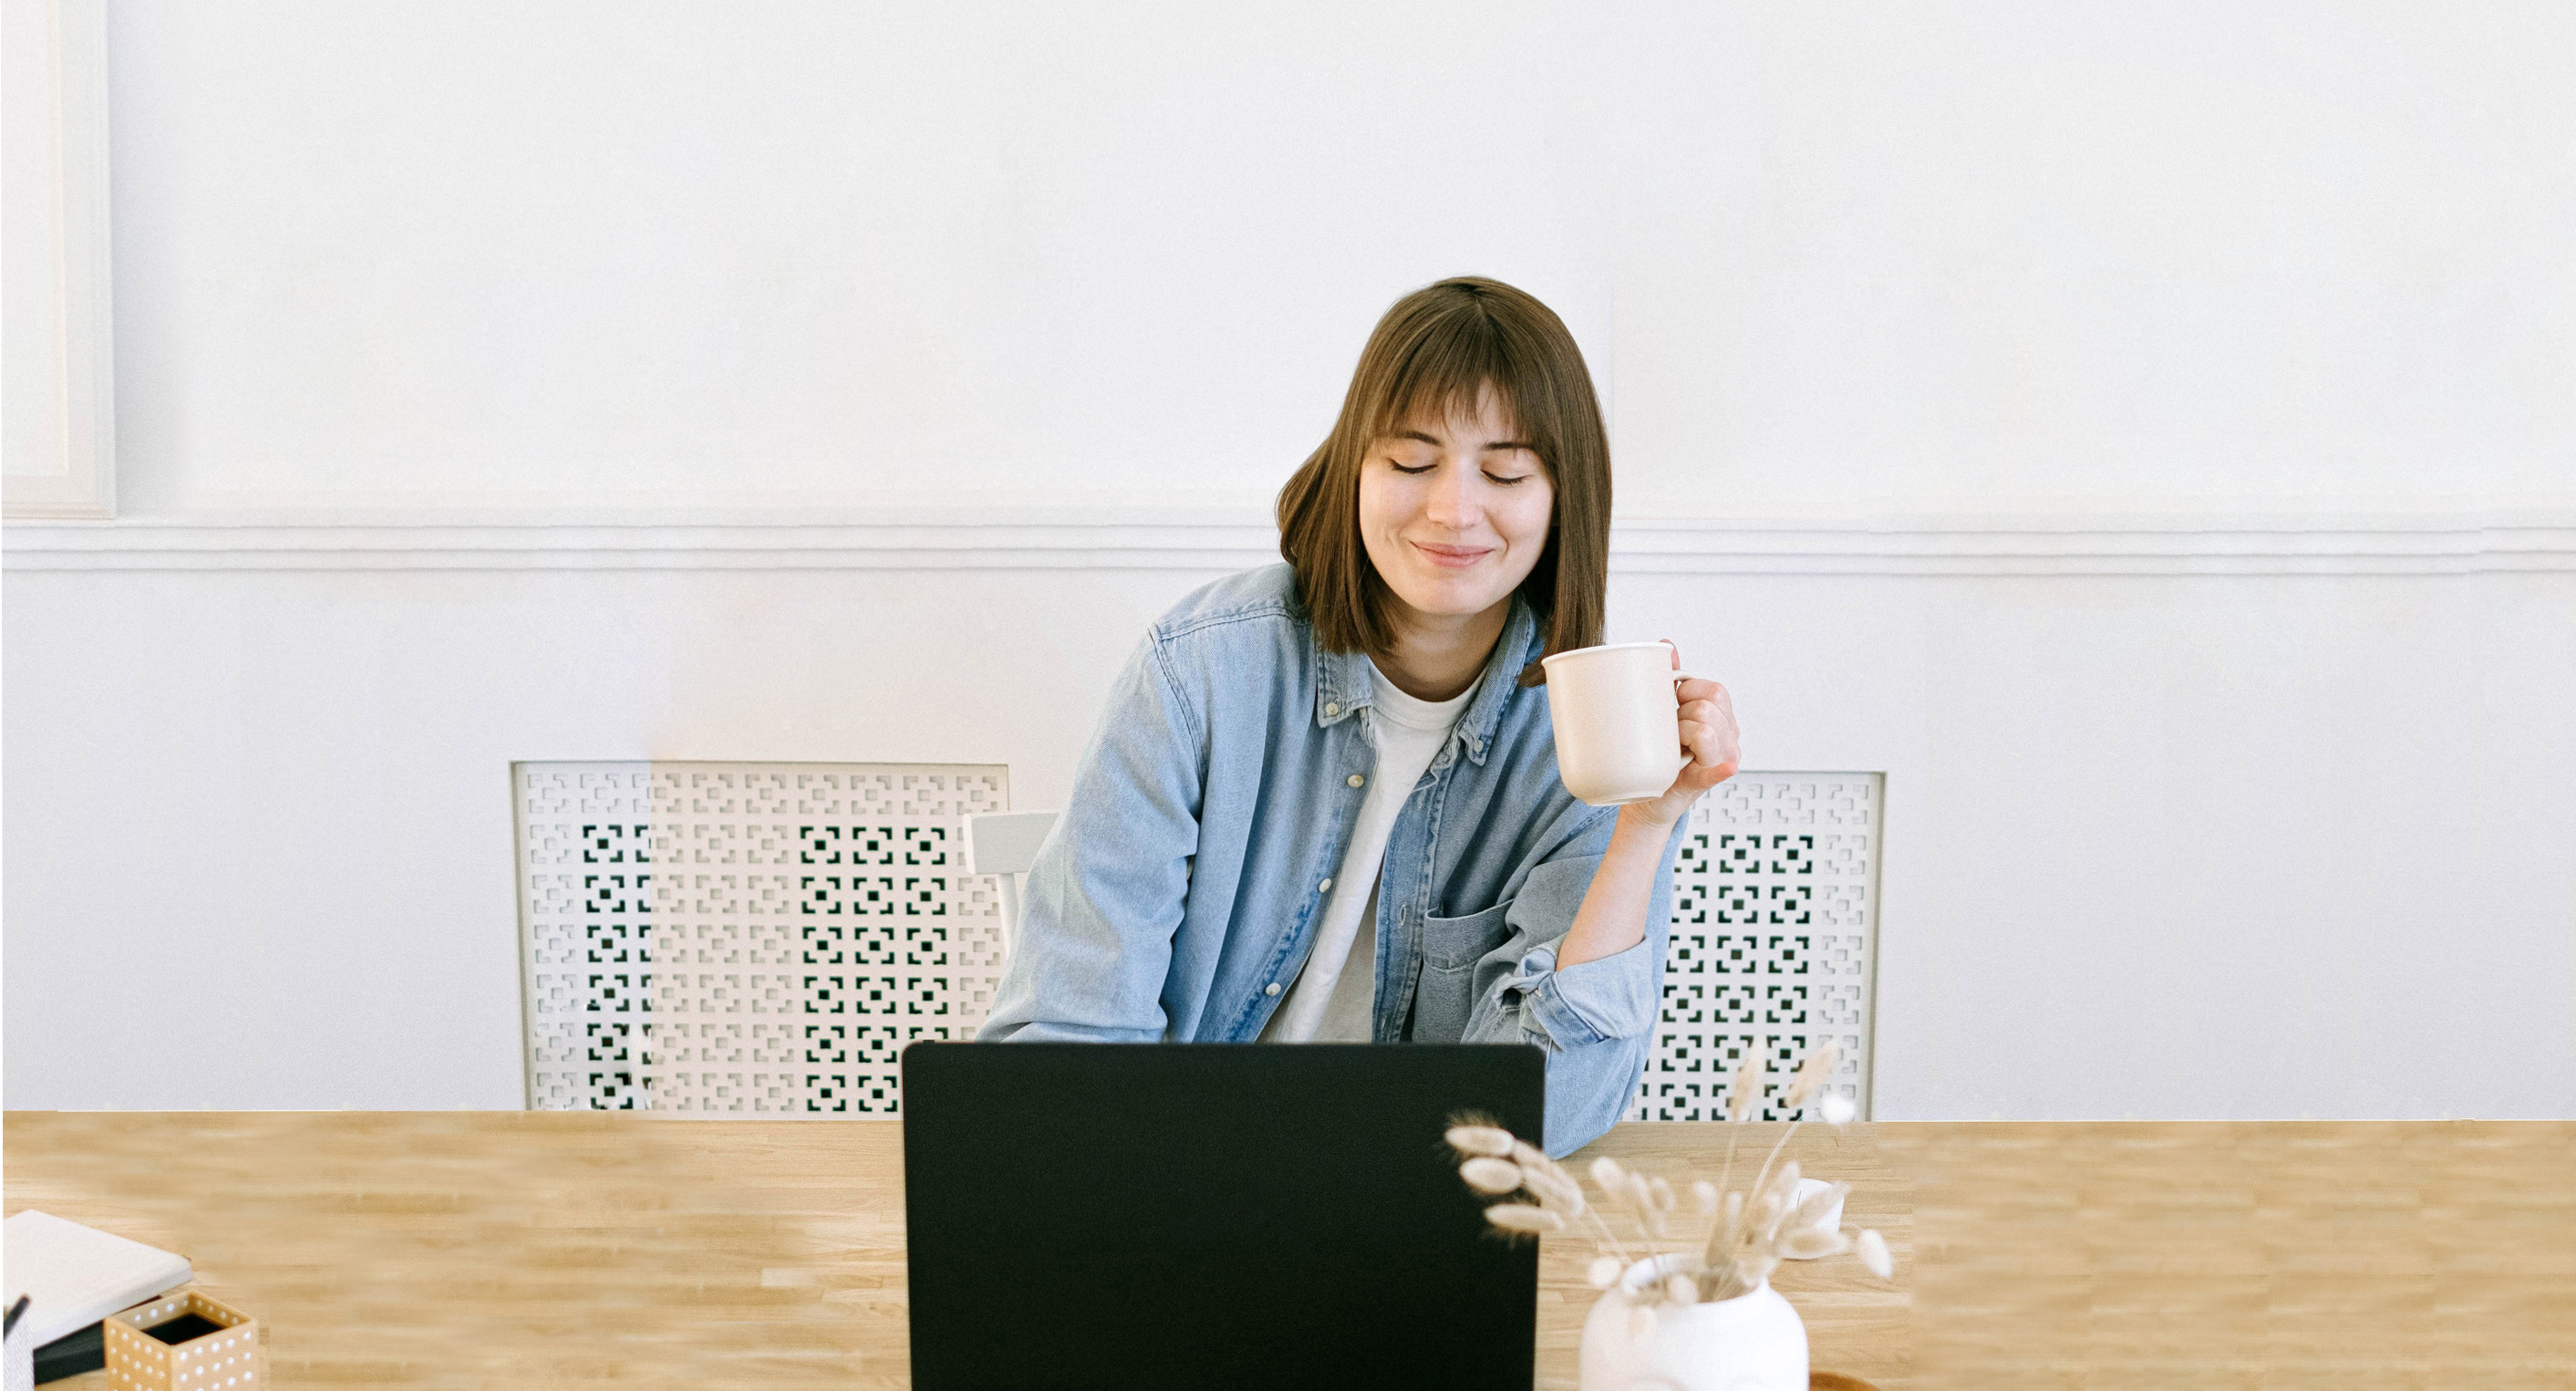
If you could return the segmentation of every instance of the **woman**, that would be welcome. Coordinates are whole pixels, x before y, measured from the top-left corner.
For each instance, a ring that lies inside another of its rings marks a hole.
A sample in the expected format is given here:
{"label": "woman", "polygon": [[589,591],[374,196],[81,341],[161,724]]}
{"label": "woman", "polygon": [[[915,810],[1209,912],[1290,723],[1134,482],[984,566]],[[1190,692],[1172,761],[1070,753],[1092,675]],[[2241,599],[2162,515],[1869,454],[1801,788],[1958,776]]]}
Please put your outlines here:
{"label": "woman", "polygon": [[982,1038],[1111,1041],[1528,1041],[1547,1050],[1546,1148],[1566,1154],[1608,1129],[1635,1091],[1657,1016],[1676,829],[1698,795],[1736,771],[1737,737],[1728,695],[1712,681],[1680,684],[1683,768],[1662,797],[1610,810],[1577,802],[1558,781],[1540,656],[1601,642],[1611,490],[1606,437],[1581,353],[1557,316],[1527,294],[1490,280],[1460,277],[1417,291],[1392,307],[1370,338],[1331,435],[1286,484],[1277,505],[1286,562],[1199,588],[1156,622],[1118,679],[1064,815],[1029,875],[1021,933]]}

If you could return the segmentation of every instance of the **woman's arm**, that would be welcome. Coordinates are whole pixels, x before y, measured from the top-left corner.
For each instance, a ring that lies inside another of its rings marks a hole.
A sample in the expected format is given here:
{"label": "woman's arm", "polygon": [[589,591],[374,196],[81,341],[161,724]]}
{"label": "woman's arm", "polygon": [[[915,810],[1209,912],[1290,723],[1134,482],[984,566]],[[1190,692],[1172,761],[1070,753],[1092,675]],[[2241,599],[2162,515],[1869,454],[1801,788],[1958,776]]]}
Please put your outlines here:
{"label": "woman's arm", "polygon": [[[1479,968],[1479,1005],[1470,1020],[1465,1042],[1528,1041],[1547,1049],[1546,1150],[1561,1157],[1609,1130],[1633,1096],[1651,1043],[1671,886],[1670,869],[1684,819],[1700,794],[1737,771],[1738,740],[1729,697],[1717,682],[1682,682],[1681,736],[1691,759],[1662,798],[1620,808],[1608,838],[1595,859],[1574,843],[1532,873],[1505,915],[1515,935]],[[1550,923],[1569,924],[1559,938]]]}
{"label": "woman's arm", "polygon": [[1071,799],[1029,871],[1018,937],[980,1040],[1146,1042],[1162,1040],[1169,1023],[1160,1000],[1199,842],[1204,727],[1171,678],[1160,643],[1149,633],[1112,688],[1100,725],[1079,764]]}
{"label": "woman's arm", "polygon": [[1645,940],[1648,902],[1665,859],[1673,827],[1637,813],[1634,805],[1619,809],[1610,841],[1572,924],[1557,951],[1557,965],[1561,969],[1616,955]]}

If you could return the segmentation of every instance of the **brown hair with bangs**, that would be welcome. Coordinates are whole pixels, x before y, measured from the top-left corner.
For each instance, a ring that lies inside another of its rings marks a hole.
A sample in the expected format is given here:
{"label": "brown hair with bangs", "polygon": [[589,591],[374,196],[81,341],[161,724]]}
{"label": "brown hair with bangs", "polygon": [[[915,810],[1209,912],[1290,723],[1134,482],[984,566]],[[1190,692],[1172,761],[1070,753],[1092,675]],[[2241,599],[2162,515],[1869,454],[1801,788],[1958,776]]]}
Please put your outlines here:
{"label": "brown hair with bangs", "polygon": [[[1600,644],[1603,633],[1611,479],[1606,432],[1581,350],[1556,314],[1527,293],[1490,279],[1458,276],[1412,292],[1390,307],[1367,341],[1333,430],[1283,487],[1277,505],[1282,554],[1295,570],[1297,594],[1322,649],[1380,655],[1393,648],[1392,594],[1365,552],[1357,520],[1360,470],[1370,445],[1431,408],[1451,418],[1474,417],[1481,390],[1490,385],[1517,438],[1531,443],[1554,490],[1550,533],[1542,554],[1518,591],[1534,611],[1545,638],[1544,655]],[[1543,683],[1544,670],[1534,661],[1519,676],[1524,687]]]}

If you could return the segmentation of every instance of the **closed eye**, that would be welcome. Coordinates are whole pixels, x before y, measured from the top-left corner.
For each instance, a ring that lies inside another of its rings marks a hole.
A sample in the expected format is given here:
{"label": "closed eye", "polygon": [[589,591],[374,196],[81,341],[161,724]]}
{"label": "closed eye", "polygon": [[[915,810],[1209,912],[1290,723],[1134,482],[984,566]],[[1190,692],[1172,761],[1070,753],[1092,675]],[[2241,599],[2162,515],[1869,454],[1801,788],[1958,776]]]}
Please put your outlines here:
{"label": "closed eye", "polygon": [[[1532,474],[1502,475],[1483,470],[1485,478],[1498,485],[1513,486],[1527,482]],[[1396,472],[1410,476],[1417,476],[1431,472],[1438,465],[1432,464],[1416,466],[1408,466],[1390,459],[1387,464]]]}

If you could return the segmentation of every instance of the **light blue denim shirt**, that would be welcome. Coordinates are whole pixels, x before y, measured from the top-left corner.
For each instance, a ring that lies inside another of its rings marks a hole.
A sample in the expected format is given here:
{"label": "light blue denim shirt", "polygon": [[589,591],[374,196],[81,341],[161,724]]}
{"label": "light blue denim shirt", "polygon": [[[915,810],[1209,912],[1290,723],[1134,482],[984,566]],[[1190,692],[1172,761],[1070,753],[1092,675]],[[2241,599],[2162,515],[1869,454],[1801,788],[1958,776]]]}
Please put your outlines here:
{"label": "light blue denim shirt", "polygon": [[[1377,758],[1357,714],[1372,703],[1372,668],[1361,654],[1319,651],[1284,563],[1226,578],[1195,591],[1155,623],[1116,681],[1066,807],[1028,876],[1021,934],[980,1037],[986,1040],[1251,1042],[1286,998],[1309,954]],[[1608,844],[1616,812],[1574,800],[1557,777],[1546,689],[1515,684],[1543,648],[1532,613],[1517,599],[1472,701],[1398,815],[1379,871],[1375,1041],[1530,1042],[1547,1051],[1545,1149],[1562,1156],[1604,1133],[1625,1109],[1641,1076],[1660,998],[1677,830],[1656,873],[1641,944],[1560,971],[1554,960]]]}

